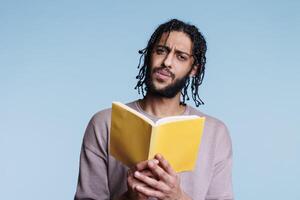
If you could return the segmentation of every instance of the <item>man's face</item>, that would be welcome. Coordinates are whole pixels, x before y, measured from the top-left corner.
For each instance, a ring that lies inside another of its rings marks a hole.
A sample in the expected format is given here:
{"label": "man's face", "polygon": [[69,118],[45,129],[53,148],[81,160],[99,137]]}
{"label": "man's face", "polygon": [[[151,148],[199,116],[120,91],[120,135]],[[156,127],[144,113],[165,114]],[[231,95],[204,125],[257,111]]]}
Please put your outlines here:
{"label": "man's face", "polygon": [[167,33],[163,33],[158,43],[156,43],[152,51],[150,63],[150,68],[147,72],[146,77],[146,82],[148,90],[151,94],[164,97],[172,98],[178,94],[184,86],[187,78],[191,75],[195,74],[197,70],[196,66],[192,66],[194,62],[194,59],[192,55],[192,41],[185,33],[176,31],[171,31],[169,35]]}

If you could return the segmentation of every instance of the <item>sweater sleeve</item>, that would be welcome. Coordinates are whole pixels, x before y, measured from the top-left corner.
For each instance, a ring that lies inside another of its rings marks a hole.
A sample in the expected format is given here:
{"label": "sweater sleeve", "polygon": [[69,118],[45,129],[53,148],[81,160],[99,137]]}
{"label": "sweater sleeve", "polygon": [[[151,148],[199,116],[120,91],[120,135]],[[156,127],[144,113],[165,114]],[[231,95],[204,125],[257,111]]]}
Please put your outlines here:
{"label": "sweater sleeve", "polygon": [[77,188],[75,195],[75,200],[101,200],[110,199],[110,194],[108,185],[107,166],[107,130],[105,127],[105,123],[96,126],[93,117],[87,127],[84,135],[83,142],[81,149],[80,158],[79,174]]}
{"label": "sweater sleeve", "polygon": [[214,165],[213,172],[212,180],[211,180],[207,195],[206,196],[206,200],[233,200],[232,175],[232,148],[231,139],[229,135],[228,131],[225,125],[221,123],[218,128],[217,139],[215,149]]}

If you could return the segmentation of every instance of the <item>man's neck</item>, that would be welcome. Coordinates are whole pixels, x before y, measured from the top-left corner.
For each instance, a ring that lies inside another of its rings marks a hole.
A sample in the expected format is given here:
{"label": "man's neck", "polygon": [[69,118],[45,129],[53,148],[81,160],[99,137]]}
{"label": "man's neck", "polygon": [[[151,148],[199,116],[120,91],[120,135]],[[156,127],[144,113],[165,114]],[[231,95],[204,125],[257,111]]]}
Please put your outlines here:
{"label": "man's neck", "polygon": [[146,95],[144,99],[143,99],[139,102],[141,107],[144,111],[150,115],[155,116],[160,118],[163,117],[178,115],[183,114],[186,108],[186,106],[180,105],[180,93],[179,93],[173,98],[166,98],[153,96],[149,94]]}

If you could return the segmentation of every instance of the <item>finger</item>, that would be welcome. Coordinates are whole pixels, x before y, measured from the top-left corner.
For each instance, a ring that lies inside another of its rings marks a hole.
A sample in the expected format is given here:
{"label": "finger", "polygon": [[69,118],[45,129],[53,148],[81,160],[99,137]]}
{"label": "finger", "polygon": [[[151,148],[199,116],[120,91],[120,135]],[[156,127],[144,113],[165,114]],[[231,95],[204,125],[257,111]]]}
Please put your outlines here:
{"label": "finger", "polygon": [[169,174],[172,176],[176,175],[176,173],[171,166],[167,160],[160,154],[156,154],[155,157],[159,162],[160,166]]}
{"label": "finger", "polygon": [[137,186],[136,189],[138,192],[146,196],[151,197],[155,197],[159,199],[163,199],[165,196],[162,192],[154,189],[147,186]]}
{"label": "finger", "polygon": [[[154,174],[153,174],[151,170],[147,169],[140,171],[139,172],[146,176],[153,178],[157,180],[159,180],[159,178]],[[127,175],[131,174],[133,177],[133,173],[135,173],[131,171],[127,173],[129,174]]]}
{"label": "finger", "polygon": [[140,182],[136,179],[134,177],[130,177],[127,181],[128,194],[129,199],[145,199],[145,200],[149,198],[135,189],[137,188],[135,187],[141,186],[145,186],[146,188],[146,184]]}
{"label": "finger", "polygon": [[132,191],[136,191],[136,187],[139,185],[142,186],[146,186],[146,184],[141,181],[137,179],[133,176],[129,176],[127,179],[127,183],[128,189],[129,187]]}
{"label": "finger", "polygon": [[157,178],[148,168],[147,170],[139,171],[141,173],[146,176],[153,178]]}
{"label": "finger", "polygon": [[[141,171],[147,168],[148,166],[148,160],[146,160],[141,162],[140,162],[135,165],[134,169],[140,171]],[[158,163],[158,160],[154,159],[152,160],[156,163]]]}
{"label": "finger", "polygon": [[139,171],[143,170],[147,168],[147,160],[143,161],[142,161],[138,163],[134,166],[134,171],[138,170]]}
{"label": "finger", "polygon": [[134,177],[142,182],[155,189],[162,191],[166,191],[168,188],[168,186],[161,181],[159,181],[153,178],[146,176],[138,171],[137,170],[134,174]]}
{"label": "finger", "polygon": [[152,161],[149,161],[148,164],[149,169],[151,170],[153,174],[155,174],[158,178],[164,182],[169,183],[171,183],[171,176],[162,168],[157,164]]}

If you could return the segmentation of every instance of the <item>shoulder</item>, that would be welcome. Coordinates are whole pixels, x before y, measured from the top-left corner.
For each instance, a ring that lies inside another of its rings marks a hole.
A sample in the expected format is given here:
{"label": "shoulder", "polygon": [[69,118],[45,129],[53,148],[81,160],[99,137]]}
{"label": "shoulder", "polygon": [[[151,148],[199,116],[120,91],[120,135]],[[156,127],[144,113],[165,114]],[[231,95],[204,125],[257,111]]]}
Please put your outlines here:
{"label": "shoulder", "polygon": [[104,109],[99,111],[95,113],[92,117],[90,121],[95,125],[106,123],[110,120],[111,117],[111,113],[112,109],[110,108],[106,108]]}
{"label": "shoulder", "polygon": [[213,143],[217,146],[221,146],[226,145],[224,146],[230,147],[231,145],[231,139],[229,131],[225,123],[219,119],[204,113],[190,106],[189,107],[189,114],[192,115],[197,115],[201,117],[205,117],[204,134],[207,140]]}
{"label": "shoulder", "polygon": [[100,149],[104,149],[107,145],[108,133],[110,124],[111,112],[111,108],[107,108],[102,110],[95,113],[91,118],[86,128],[85,133],[83,139],[83,144],[84,146],[98,155],[102,154],[101,153]]}
{"label": "shoulder", "polygon": [[84,146],[98,155],[105,154],[107,147],[108,142],[111,123],[111,120],[112,108],[106,108],[104,109],[99,111],[94,114],[91,118],[86,128],[83,140],[83,144]]}
{"label": "shoulder", "polygon": [[189,114],[192,115],[197,115],[201,117],[205,117],[205,126],[211,129],[223,129],[228,130],[227,127],[224,122],[217,118],[202,112],[193,107],[189,106],[188,108],[189,110]]}
{"label": "shoulder", "polygon": [[205,118],[204,132],[203,133],[204,139],[207,143],[209,147],[206,148],[212,148],[214,153],[216,162],[223,159],[230,157],[232,153],[232,144],[230,135],[227,127],[223,121],[212,116],[206,114],[192,107],[188,107],[190,108],[190,114],[193,115],[197,115]]}
{"label": "shoulder", "polygon": [[[92,117],[90,121],[90,123],[93,123],[95,125],[101,125],[110,123],[112,111],[112,110],[111,106],[110,108],[106,108],[95,113]],[[134,109],[138,109],[136,107],[136,101],[136,100],[125,104],[128,106]]]}

